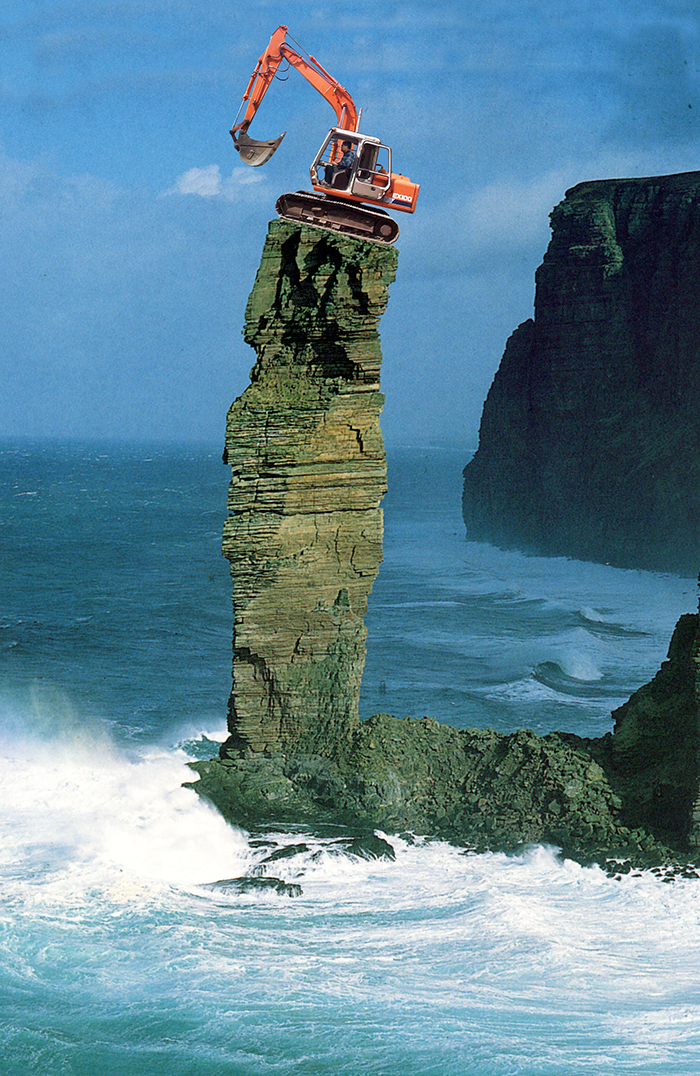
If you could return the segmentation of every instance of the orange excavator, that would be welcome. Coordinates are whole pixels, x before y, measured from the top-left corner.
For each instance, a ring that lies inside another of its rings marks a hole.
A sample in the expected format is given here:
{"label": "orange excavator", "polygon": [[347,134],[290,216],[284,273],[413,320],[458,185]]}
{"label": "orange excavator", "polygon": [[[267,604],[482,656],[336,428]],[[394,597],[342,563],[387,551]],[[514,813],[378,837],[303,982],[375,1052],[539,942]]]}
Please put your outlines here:
{"label": "orange excavator", "polygon": [[[231,133],[242,162],[254,167],[264,165],[280,145],[284,135],[272,141],[255,141],[248,136],[248,129],[264,96],[284,61],[297,70],[332,106],[336,115],[336,126],[332,128],[309,167],[313,192],[302,191],[281,195],[276,204],[277,213],[283,218],[385,243],[394,243],[400,230],[385,208],[413,213],[420,187],[401,174],[392,172],[392,151],[377,138],[359,133],[361,110],[357,110],[351,96],[312,56],[296,51],[286,40],[288,28],[281,25],[273,34],[250,79]],[[245,104],[242,121],[237,122]]]}

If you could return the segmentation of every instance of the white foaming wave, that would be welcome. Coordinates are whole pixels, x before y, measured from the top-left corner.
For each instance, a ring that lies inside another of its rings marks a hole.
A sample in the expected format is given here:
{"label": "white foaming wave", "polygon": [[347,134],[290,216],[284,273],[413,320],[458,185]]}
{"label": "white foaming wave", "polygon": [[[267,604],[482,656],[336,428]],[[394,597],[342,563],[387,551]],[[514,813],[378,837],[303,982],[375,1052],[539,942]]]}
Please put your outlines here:
{"label": "white foaming wave", "polygon": [[[264,873],[303,885],[300,907],[319,904],[343,914],[349,904],[366,914],[372,910],[421,919],[427,907],[439,911],[440,917],[465,914],[483,930],[501,932],[503,937],[565,938],[570,935],[572,898],[587,932],[596,925],[599,916],[616,919],[621,936],[631,937],[624,924],[628,914],[642,932],[646,915],[654,917],[654,936],[680,952],[680,940],[697,944],[700,931],[700,888],[691,881],[665,886],[651,874],[627,875],[622,883],[609,880],[602,871],[560,860],[553,849],[537,848],[517,857],[498,854],[472,855],[438,841],[388,837],[397,859],[368,860],[341,854],[337,836],[320,839],[300,831],[269,833],[261,847],[249,843],[247,835],[226,825],[221,817],[181,783],[194,777],[182,752],[155,750],[130,758],[120,754],[99,731],[92,743],[86,721],[78,743],[38,741],[33,737],[6,739],[0,758],[4,791],[2,814],[2,857],[12,878],[40,890],[48,874],[64,883],[72,868],[71,884],[97,884],[103,875],[109,884],[139,887],[153,883],[186,887],[249,874],[277,846],[306,844],[306,851],[267,864]],[[596,906],[588,918],[580,910]]]}
{"label": "white foaming wave", "polygon": [[[669,886],[647,871],[615,882],[601,870],[560,859],[555,848],[537,847],[513,856],[498,853],[471,855],[438,841],[406,841],[390,835],[397,860],[363,860],[334,855],[331,842],[307,838],[308,851],[270,865],[269,873],[303,886],[300,898],[276,902],[274,922],[256,921],[254,972],[274,985],[285,979],[304,982],[328,997],[363,997],[370,988],[375,1002],[386,993],[386,1003],[394,1008],[400,1003],[434,1005],[436,996],[450,997],[452,1005],[536,1014],[544,1010],[567,1017],[583,1003],[588,1012],[617,1014],[649,1009],[652,996],[662,1009],[682,997],[688,1010],[700,1004],[700,885],[683,879]],[[274,843],[300,843],[301,834],[274,834]],[[232,927],[225,918],[215,920],[224,934]]]}
{"label": "white foaming wave", "polygon": [[590,654],[580,650],[570,650],[558,653],[556,661],[563,673],[572,679],[587,682],[601,681],[603,675],[599,667]]}
{"label": "white foaming wave", "polygon": [[183,751],[152,750],[130,758],[118,751],[100,724],[83,721],[81,729],[63,726],[54,737],[36,738],[36,728],[22,735],[16,731],[21,722],[15,713],[9,723],[15,727],[0,746],[0,771],[4,793],[0,819],[2,838],[0,858],[16,886],[27,888],[35,900],[64,896],[77,900],[102,879],[105,886],[131,892],[145,886],[185,885],[245,873],[250,857],[246,835],[226,824],[221,816],[182,783],[195,779]]}
{"label": "white foaming wave", "polygon": [[615,623],[611,621],[609,615],[607,615],[603,612],[590,606],[584,606],[579,610],[583,618],[594,623]]}
{"label": "white foaming wave", "polygon": [[[62,951],[67,962],[75,944],[93,945],[90,925],[98,915],[117,953],[130,954],[131,996],[146,983],[153,963],[168,969],[186,993],[219,999],[229,991],[232,1007],[252,1005],[260,1011],[313,997],[319,1005],[362,1006],[391,1014],[438,1012],[464,1040],[464,1013],[479,1024],[492,1020],[493,1035],[500,1039],[505,1020],[525,1021],[542,1015],[570,1023],[572,1011],[600,1027],[614,1042],[631,1041],[634,1013],[658,1012],[655,1041],[662,1044],[669,1031],[662,1014],[680,1001],[691,1015],[700,1004],[700,884],[689,880],[667,885],[644,871],[615,882],[601,870],[560,859],[555,848],[537,847],[511,857],[500,853],[473,855],[439,841],[386,836],[397,858],[372,861],[340,854],[337,837],[281,830],[263,835],[261,845],[229,827],[180,783],[191,775],[181,754],[153,751],[129,760],[111,748],[84,750],[79,758],[17,738],[0,758],[5,784],[2,849],[17,861],[5,869],[21,929],[43,931],[47,912],[70,917],[70,933]],[[292,857],[267,863],[264,873],[302,886],[297,898],[199,888],[201,883],[248,875],[277,847],[307,845]],[[160,897],[167,901],[167,916],[138,917],[140,906],[158,910]]]}
{"label": "white foaming wave", "polygon": [[[556,687],[543,682],[530,673],[527,677],[513,682],[492,685],[477,692],[485,699],[496,702],[522,703],[526,704],[539,703],[560,703],[569,693],[565,693]],[[625,701],[626,696],[614,697],[607,694],[584,693],[575,695],[577,706],[599,712],[604,699],[605,714],[615,706]]]}
{"label": "white foaming wave", "polygon": [[197,724],[191,732],[191,738],[200,738],[214,742],[222,743],[227,739],[229,734],[226,728],[219,725],[215,728],[201,728],[201,724]]}

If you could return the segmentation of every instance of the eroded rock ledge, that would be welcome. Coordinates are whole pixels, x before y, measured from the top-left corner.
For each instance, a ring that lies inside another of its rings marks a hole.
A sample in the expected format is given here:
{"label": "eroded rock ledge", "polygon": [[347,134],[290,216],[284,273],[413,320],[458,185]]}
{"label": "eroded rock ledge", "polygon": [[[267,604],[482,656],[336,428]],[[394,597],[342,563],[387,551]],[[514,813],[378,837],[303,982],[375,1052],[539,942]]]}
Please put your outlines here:
{"label": "eroded rock ledge", "polygon": [[464,515],[469,537],[509,546],[632,567],[667,570],[695,576],[700,562],[700,213],[700,171],[668,176],[586,182],[573,187],[551,215],[552,239],[536,275],[535,319],[524,322],[511,336],[483,408],[478,451],[465,470]]}

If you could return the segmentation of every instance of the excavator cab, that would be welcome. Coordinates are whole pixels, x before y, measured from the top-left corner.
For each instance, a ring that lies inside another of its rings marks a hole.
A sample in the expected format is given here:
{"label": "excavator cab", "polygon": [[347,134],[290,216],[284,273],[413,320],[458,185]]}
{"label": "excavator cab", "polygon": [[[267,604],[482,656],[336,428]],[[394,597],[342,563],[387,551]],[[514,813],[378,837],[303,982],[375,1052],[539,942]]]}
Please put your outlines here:
{"label": "excavator cab", "polygon": [[[313,161],[309,171],[314,189],[329,189],[338,196],[350,195],[363,201],[378,201],[385,197],[390,183],[391,169],[391,148],[382,145],[379,139],[338,128],[332,128]],[[340,162],[343,156],[343,146],[347,142],[350,146],[351,162],[350,167],[343,167]]]}

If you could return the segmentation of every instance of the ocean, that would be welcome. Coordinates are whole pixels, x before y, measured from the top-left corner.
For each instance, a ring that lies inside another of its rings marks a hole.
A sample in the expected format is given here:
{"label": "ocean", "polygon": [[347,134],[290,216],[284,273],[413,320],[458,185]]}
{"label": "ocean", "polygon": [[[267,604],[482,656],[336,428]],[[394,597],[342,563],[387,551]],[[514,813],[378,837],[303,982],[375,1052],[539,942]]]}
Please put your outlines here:
{"label": "ocean", "polygon": [[[617,880],[562,858],[555,847],[530,847],[515,855],[470,853],[419,834],[389,837],[397,858],[371,861],[342,854],[335,832],[282,831],[251,835],[231,827],[182,783],[192,777],[186,761],[213,754],[223,736],[230,679],[231,613],[228,567],[219,550],[228,476],[216,447],[9,441],[0,443],[2,594],[0,610],[1,815],[0,1073],[4,1076],[468,1076],[583,1076],[689,1074],[700,1072],[700,882],[639,871]],[[466,541],[460,515],[461,469],[471,453],[449,447],[390,451],[385,517],[385,559],[369,602],[367,661],[360,712],[434,717],[460,727],[559,729],[597,737],[612,729],[610,712],[659,668],[678,616],[697,607],[696,581],[679,577],[520,554]],[[226,881],[257,871],[301,886],[295,898],[269,890],[239,892]],[[264,866],[269,852],[292,845],[293,854]]]}

